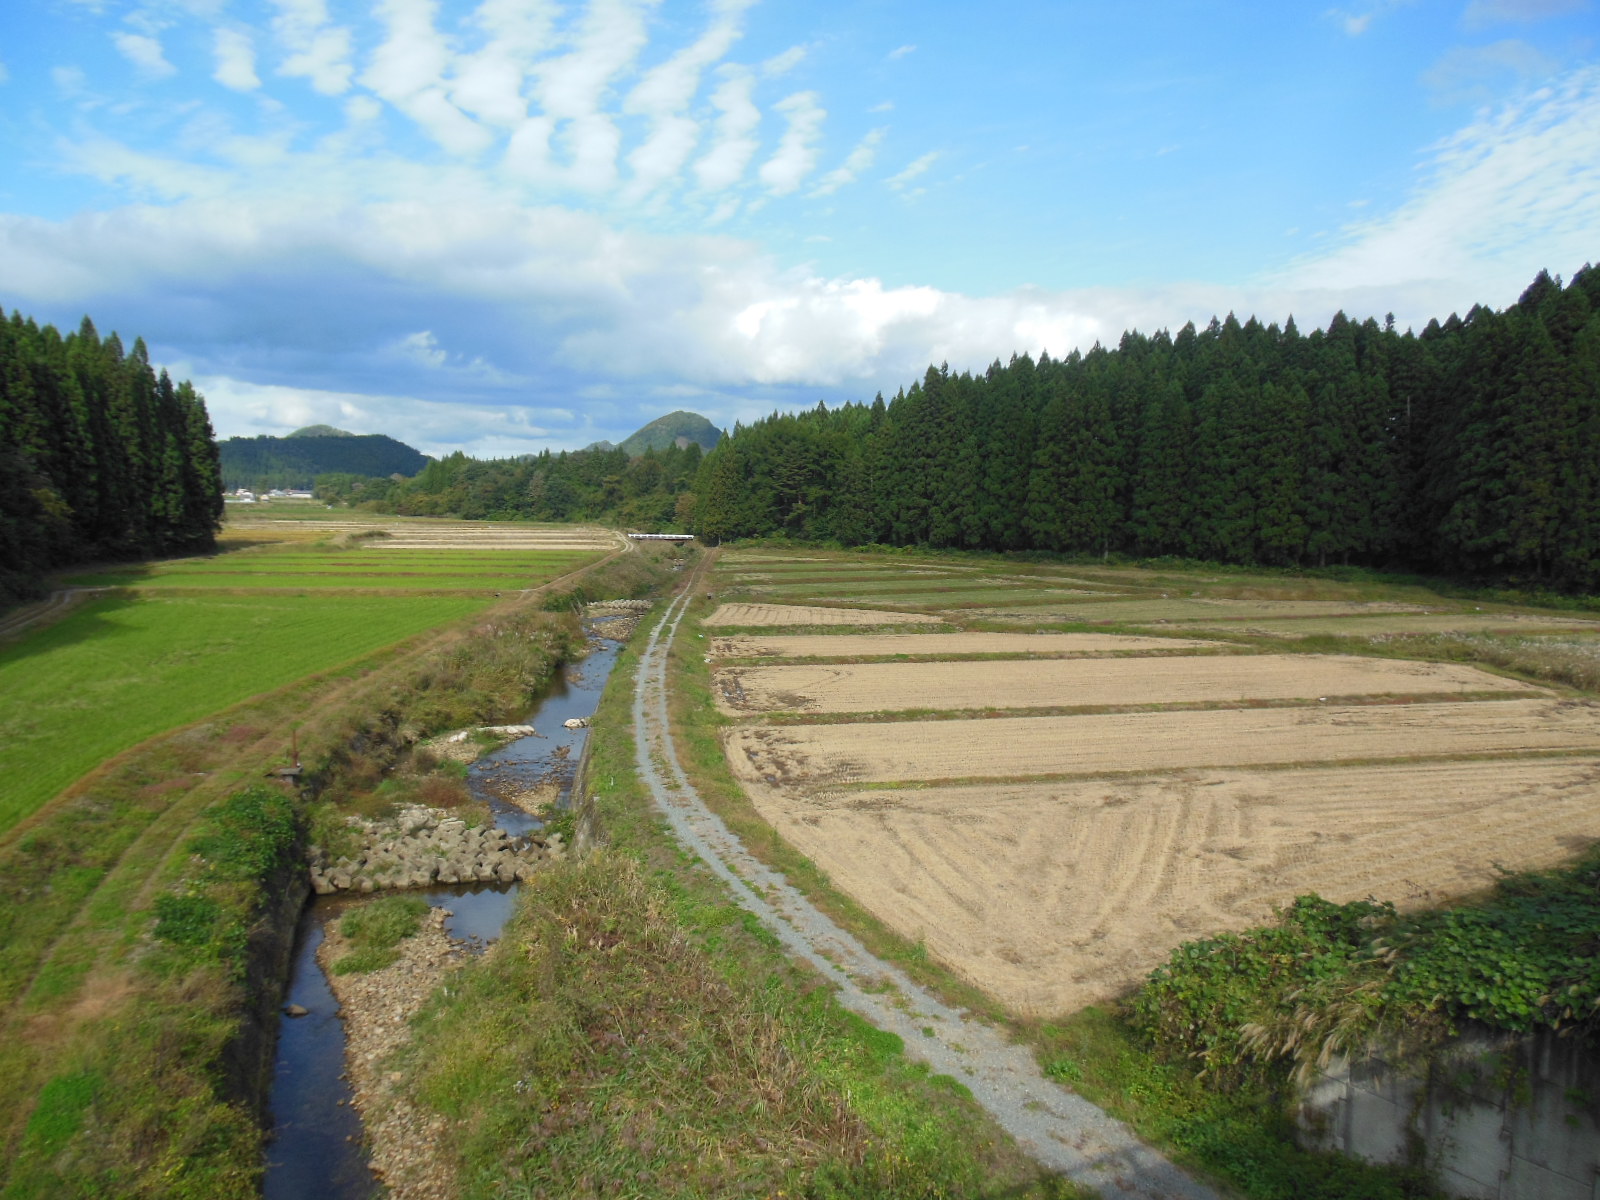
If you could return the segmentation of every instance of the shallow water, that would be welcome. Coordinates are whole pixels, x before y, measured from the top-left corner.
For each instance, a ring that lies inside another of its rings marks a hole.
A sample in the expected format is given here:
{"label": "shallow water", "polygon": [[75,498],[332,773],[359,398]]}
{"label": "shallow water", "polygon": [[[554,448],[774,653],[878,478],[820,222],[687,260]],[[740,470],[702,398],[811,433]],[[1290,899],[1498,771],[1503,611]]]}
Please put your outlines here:
{"label": "shallow water", "polygon": [[[309,1015],[281,1020],[269,1112],[273,1135],[268,1147],[264,1188],[265,1200],[372,1200],[384,1191],[367,1169],[362,1127],[344,1071],[345,1033],[337,1002],[315,957],[327,923],[360,900],[340,896],[312,897],[301,919],[286,1003],[306,1007]],[[558,805],[569,805],[572,779],[587,741],[589,728],[567,730],[565,719],[591,719],[621,646],[593,635],[604,623],[585,623],[591,634],[588,656],[565,666],[525,722],[539,731],[486,755],[468,770],[474,796],[488,801],[494,824],[516,836],[540,830],[540,820],[493,793],[495,784],[524,785],[552,777],[559,783]],[[495,941],[515,908],[518,884],[447,886],[417,893],[433,907],[449,909],[445,932],[480,949]]]}

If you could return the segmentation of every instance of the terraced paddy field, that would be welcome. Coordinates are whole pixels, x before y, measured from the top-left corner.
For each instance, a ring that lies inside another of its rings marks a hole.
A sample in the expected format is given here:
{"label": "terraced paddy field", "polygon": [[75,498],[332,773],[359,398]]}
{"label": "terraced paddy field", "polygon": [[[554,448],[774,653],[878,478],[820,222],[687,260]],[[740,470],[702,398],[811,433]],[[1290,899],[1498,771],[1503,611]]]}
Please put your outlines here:
{"label": "terraced paddy field", "polygon": [[[768,630],[707,638],[713,694],[729,719],[722,740],[729,765],[755,810],[835,883],[888,925],[1021,1014],[1053,1016],[1123,993],[1185,939],[1254,924],[1307,890],[1340,902],[1374,895],[1405,906],[1439,902],[1487,886],[1498,868],[1555,865],[1600,838],[1600,699],[1565,686],[1553,656],[1591,657],[1600,639],[1528,635],[1600,627],[1586,615],[1471,604],[1418,589],[1286,577],[1071,567],[1078,581],[1121,588],[1127,595],[958,609],[926,592],[922,564],[857,554],[871,588],[849,588],[846,556],[787,565],[819,573],[812,593],[775,557],[764,562],[794,605],[764,604],[747,556],[725,555],[711,585],[721,603],[704,625]],[[984,591],[1036,594],[1037,572],[1010,564],[969,572]],[[1066,623],[1228,634],[1221,645],[1202,638],[1058,631]],[[872,633],[868,621],[927,624],[928,632]],[[1296,634],[1321,635],[1314,654],[1294,651]],[[877,598],[852,612],[833,605],[869,593]],[[1071,586],[1064,570],[1048,587]]]}

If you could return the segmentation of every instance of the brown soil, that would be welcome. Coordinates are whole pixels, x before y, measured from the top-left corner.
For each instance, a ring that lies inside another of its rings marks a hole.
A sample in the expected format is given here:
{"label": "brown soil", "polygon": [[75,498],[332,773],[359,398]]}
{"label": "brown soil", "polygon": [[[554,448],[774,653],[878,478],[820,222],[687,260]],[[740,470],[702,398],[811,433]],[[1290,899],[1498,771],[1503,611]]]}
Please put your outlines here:
{"label": "brown soil", "polygon": [[[791,710],[820,713],[1021,708],[1226,702],[1376,695],[1435,695],[1453,692],[1527,692],[1530,686],[1466,666],[1347,656],[1309,655],[1159,657],[730,667],[716,671],[714,678],[718,707],[727,713]],[[910,634],[906,641],[931,640]]]}
{"label": "brown soil", "polygon": [[795,635],[770,635],[714,638],[711,651],[714,657],[855,657],[901,655],[1014,654],[1068,654],[1212,648],[1223,643],[1190,639],[1083,633],[972,633]]}
{"label": "brown soil", "polygon": [[748,786],[805,779],[831,783],[925,781],[1103,774],[1208,767],[1563,751],[1600,751],[1600,702],[1547,699],[1393,705],[1233,709],[772,727],[743,725],[727,731],[726,744],[733,770]]}
{"label": "brown soil", "polygon": [[1600,759],[1560,759],[1265,771],[1197,770],[1111,780],[876,791],[750,786],[759,812],[839,885],[904,936],[924,941],[940,959],[1020,1013],[1045,1015],[1069,1011],[1125,992],[1182,940],[1258,923],[1296,896],[1311,890],[1338,902],[1374,895],[1410,904],[1432,903],[1488,885],[1497,862],[1535,867],[1557,862],[1600,837]]}
{"label": "brown soil", "polygon": [[1152,623],[1204,621],[1215,627],[1221,621],[1372,614],[1426,613],[1422,606],[1382,602],[1318,600],[1250,600],[1214,597],[1200,598],[1155,598],[1142,597],[1123,600],[1097,599],[1080,603],[1052,603],[1009,608],[963,609],[963,617],[1001,622]]}
{"label": "brown soil", "polygon": [[942,624],[941,618],[927,614],[841,608],[764,604],[731,603],[722,605],[701,623],[710,626],[760,627],[765,626],[861,626],[923,624]]}

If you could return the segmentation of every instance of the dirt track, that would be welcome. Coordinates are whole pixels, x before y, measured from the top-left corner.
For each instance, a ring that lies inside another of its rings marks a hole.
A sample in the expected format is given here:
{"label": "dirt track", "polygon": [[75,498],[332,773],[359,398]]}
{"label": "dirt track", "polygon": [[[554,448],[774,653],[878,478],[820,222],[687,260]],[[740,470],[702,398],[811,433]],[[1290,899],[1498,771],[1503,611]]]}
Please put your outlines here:
{"label": "dirt track", "polygon": [[638,667],[633,715],[640,775],[678,839],[727,883],[736,902],[759,917],[789,950],[837,986],[840,1003],[904,1040],[907,1054],[958,1080],[1022,1148],[1048,1167],[1113,1200],[1215,1200],[1214,1193],[1191,1180],[1088,1102],[1043,1077],[1031,1053],[1006,1042],[997,1032],[950,1009],[897,970],[868,953],[855,938],[837,927],[781,876],[757,861],[702,802],[681,771],[667,718],[667,653],[693,584],[693,580],[653,630]]}

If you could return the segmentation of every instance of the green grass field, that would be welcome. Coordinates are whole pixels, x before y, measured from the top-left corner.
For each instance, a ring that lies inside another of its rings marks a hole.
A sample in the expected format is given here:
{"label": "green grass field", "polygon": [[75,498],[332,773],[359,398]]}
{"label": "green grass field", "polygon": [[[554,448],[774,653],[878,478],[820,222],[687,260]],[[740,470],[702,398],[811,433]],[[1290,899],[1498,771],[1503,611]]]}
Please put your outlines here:
{"label": "green grass field", "polygon": [[192,558],[72,576],[70,582],[78,586],[132,587],[142,590],[199,589],[259,589],[266,590],[342,588],[488,592],[514,590],[536,586],[598,557],[593,551],[477,552],[387,550],[310,552],[295,546],[256,548],[209,558]]}
{"label": "green grass field", "polygon": [[100,598],[26,640],[0,648],[0,773],[9,783],[0,797],[0,831],[7,829],[98,763],[156,733],[191,722],[249,696],[351,660],[484,606],[481,600],[461,598],[379,598],[319,595],[312,597],[222,597]]}
{"label": "green grass field", "polygon": [[495,594],[539,586],[602,556],[596,552],[310,549],[301,541],[253,546],[212,556],[145,564],[72,577],[73,585],[132,589],[93,600],[63,620],[0,648],[0,774],[10,785],[0,795],[0,833],[9,828],[100,762],[160,732],[192,722],[253,695],[356,659],[442,623],[460,618],[492,602]]}

